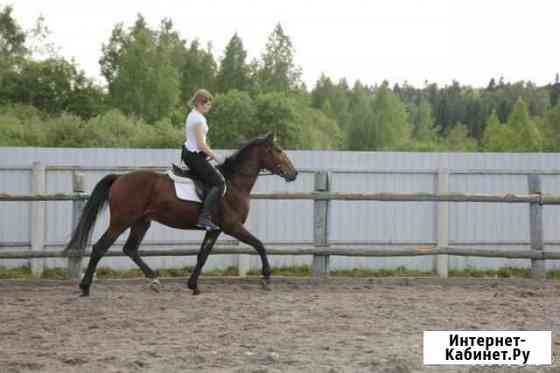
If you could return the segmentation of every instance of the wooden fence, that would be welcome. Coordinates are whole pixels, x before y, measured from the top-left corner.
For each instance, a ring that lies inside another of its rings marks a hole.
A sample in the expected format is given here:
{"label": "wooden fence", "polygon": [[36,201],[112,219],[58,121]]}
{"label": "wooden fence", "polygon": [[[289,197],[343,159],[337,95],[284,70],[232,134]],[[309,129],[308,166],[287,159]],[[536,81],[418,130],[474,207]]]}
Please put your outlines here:
{"label": "wooden fence", "polygon": [[[330,171],[315,171],[314,193],[290,193],[256,194],[251,195],[251,199],[284,200],[314,200],[314,242],[312,247],[303,248],[290,246],[270,248],[266,251],[272,255],[313,255],[312,273],[316,277],[328,276],[330,256],[386,257],[434,255],[434,272],[443,279],[448,276],[448,255],[505,258],[523,258],[531,260],[531,275],[535,278],[545,278],[545,260],[560,259],[560,252],[545,251],[543,236],[543,205],[560,205],[560,196],[542,194],[540,175],[535,174],[528,175],[529,194],[478,194],[448,193],[449,172],[443,168],[437,172],[437,193],[330,193]],[[330,247],[329,242],[329,215],[330,201],[395,201],[438,202],[437,221],[437,238],[436,245],[401,248],[385,248],[373,249],[350,245],[343,248]],[[448,209],[448,202],[530,203],[530,250],[490,250],[449,246]],[[83,257],[90,255],[88,251],[80,252],[44,251],[44,224],[32,224],[44,220],[44,205],[40,203],[32,203],[32,223],[31,250],[0,251],[0,259],[31,259],[32,272],[36,275],[42,273],[42,258],[68,258],[68,272],[72,278],[79,278],[81,271]],[[80,172],[73,172],[73,194],[42,194],[41,180],[44,180],[45,167],[35,163],[33,170],[34,180],[33,195],[15,195],[0,193],[0,202],[19,201],[73,201],[73,228],[77,225],[88,196],[85,192],[84,174]],[[217,245],[212,254],[240,254],[239,267],[241,276],[247,272],[248,264],[247,255],[257,254],[252,248],[245,248],[234,245]],[[198,255],[198,249],[185,249],[181,250],[140,250],[141,256],[177,256]],[[126,256],[121,252],[109,251],[106,256]]]}

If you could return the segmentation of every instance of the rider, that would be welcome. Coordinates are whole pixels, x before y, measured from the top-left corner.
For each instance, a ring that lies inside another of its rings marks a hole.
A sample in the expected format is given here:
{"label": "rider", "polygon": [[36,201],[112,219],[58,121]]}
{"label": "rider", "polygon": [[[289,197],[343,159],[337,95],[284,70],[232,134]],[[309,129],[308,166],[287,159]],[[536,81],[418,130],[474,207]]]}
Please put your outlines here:
{"label": "rider", "polygon": [[204,114],[208,113],[211,107],[213,97],[206,89],[198,89],[188,103],[192,110],[188,115],[186,121],[186,141],[182,148],[182,160],[203,182],[207,184],[210,188],[204,201],[198,221],[197,226],[208,231],[221,229],[211,221],[210,211],[217,206],[225,191],[225,181],[223,176],[214,166],[210,164],[209,160],[221,161],[218,157],[207,144],[206,139],[208,131],[207,121]]}

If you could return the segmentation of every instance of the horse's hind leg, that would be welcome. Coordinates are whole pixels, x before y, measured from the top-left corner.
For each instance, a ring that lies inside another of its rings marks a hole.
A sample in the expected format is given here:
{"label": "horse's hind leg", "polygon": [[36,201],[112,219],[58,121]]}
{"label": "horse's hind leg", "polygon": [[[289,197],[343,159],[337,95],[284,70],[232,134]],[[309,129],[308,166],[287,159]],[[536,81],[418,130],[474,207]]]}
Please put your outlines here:
{"label": "horse's hind leg", "polygon": [[147,278],[154,279],[152,287],[155,291],[159,291],[159,282],[156,277],[160,277],[158,271],[154,271],[143,261],[138,252],[139,246],[151,224],[148,219],[142,219],[134,224],[131,228],[129,236],[123,248],[124,253],[129,256],[134,263],[137,264]]}
{"label": "horse's hind leg", "polygon": [[88,296],[89,294],[92,281],[98,262],[108,250],[118,237],[127,228],[125,228],[111,224],[107,230],[97,242],[93,246],[92,253],[84,276],[79,285],[82,292],[82,296]]}

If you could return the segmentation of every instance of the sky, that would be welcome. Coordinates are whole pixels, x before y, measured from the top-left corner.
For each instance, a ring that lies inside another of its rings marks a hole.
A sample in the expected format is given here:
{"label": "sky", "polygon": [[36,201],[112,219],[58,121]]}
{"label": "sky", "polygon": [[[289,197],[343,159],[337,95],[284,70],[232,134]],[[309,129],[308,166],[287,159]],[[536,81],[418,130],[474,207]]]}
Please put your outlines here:
{"label": "sky", "polygon": [[14,16],[24,29],[30,29],[41,14],[45,17],[45,22],[51,31],[50,41],[56,45],[63,56],[74,59],[87,75],[103,83],[99,66],[102,44],[107,42],[115,25],[121,22],[131,27],[140,12],[151,27],[156,28],[163,18],[170,18],[179,32],[188,42],[197,39],[204,44],[212,42],[214,55],[219,61],[230,38],[236,33],[241,37],[249,60],[262,56],[268,37],[279,22],[295,48],[295,62],[303,71],[302,79],[311,90],[322,73],[336,81],[345,77],[351,86],[356,80],[372,85],[387,80],[392,84],[406,82],[417,87],[423,87],[426,81],[447,85],[457,80],[464,85],[484,88],[492,77],[497,79],[502,75],[506,81],[530,81],[542,86],[552,82],[560,69],[560,49],[558,45],[558,22],[560,18],[560,1],[554,0],[340,0],[229,0],[155,0],[120,1],[116,0],[77,1],[73,0],[0,0],[0,6],[11,4],[14,8]]}

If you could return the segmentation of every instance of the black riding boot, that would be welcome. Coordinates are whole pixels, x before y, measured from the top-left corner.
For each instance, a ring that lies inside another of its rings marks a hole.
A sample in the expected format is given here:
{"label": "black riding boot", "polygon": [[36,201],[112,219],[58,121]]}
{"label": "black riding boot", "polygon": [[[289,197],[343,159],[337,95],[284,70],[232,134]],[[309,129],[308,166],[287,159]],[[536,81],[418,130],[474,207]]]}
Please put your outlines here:
{"label": "black riding boot", "polygon": [[219,201],[222,192],[219,187],[212,187],[208,193],[203,204],[201,212],[198,220],[197,227],[202,228],[208,231],[215,230],[220,230],[220,228],[213,223],[210,218],[210,211],[216,206]]}

